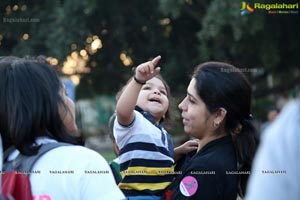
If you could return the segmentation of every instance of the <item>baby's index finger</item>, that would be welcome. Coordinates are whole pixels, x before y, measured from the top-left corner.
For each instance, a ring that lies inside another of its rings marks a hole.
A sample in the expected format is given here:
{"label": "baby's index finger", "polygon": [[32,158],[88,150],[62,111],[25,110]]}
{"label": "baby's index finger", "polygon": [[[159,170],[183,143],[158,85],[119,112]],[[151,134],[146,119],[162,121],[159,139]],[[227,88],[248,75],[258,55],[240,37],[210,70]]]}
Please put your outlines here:
{"label": "baby's index finger", "polygon": [[159,56],[156,57],[151,61],[155,67],[157,65],[161,58],[160,54]]}

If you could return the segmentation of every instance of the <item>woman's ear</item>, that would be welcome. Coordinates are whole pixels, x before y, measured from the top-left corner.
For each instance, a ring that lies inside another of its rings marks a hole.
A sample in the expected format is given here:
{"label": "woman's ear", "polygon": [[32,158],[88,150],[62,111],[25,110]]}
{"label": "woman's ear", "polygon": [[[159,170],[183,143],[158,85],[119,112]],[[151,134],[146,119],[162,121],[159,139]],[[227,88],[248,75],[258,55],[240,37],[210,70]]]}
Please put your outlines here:
{"label": "woman's ear", "polygon": [[219,125],[223,122],[225,118],[227,113],[226,109],[223,108],[219,108],[216,112],[215,110],[214,117],[214,121],[213,119],[214,123],[214,127],[217,127],[215,128],[219,127]]}

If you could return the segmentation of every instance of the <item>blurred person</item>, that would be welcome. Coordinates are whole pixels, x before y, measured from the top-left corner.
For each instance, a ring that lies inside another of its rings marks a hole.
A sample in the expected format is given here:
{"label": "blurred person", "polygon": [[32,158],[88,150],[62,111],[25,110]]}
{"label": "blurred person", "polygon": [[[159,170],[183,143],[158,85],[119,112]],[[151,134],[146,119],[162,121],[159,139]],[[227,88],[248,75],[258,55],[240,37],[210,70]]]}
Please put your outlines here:
{"label": "blurred person", "polygon": [[267,200],[265,199],[280,200],[287,199],[292,200],[296,200],[300,199],[300,152],[300,139],[299,135],[300,131],[300,102],[299,99],[290,101],[282,110],[278,117],[276,119],[265,131],[262,137],[261,143],[257,152],[252,169],[245,200]]}
{"label": "blurred person", "polygon": [[[247,182],[248,174],[242,173],[250,170],[253,157],[256,150],[256,130],[252,122],[251,109],[251,97],[252,91],[251,86],[246,78],[239,69],[227,63],[215,62],[208,62],[197,66],[187,89],[187,95],[178,106],[182,113],[181,115],[185,133],[198,139],[199,143],[199,148],[195,151],[189,153],[183,158],[184,160],[180,169],[181,173],[176,176],[176,178],[168,188],[162,199],[171,200],[181,200],[185,199],[200,200],[236,200],[238,195],[243,196]],[[232,73],[223,73],[227,71]]]}
{"label": "blurred person", "polygon": [[[9,156],[7,161],[14,161],[21,154],[24,156],[36,155],[43,144],[62,142],[73,144],[78,144],[78,139],[71,134],[72,131],[76,131],[76,126],[74,118],[74,103],[66,96],[65,89],[62,84],[55,69],[42,57],[32,58],[2,57],[0,60],[0,105],[0,129],[1,135],[5,148],[13,145],[16,149]],[[108,199],[117,200],[124,199],[124,196],[115,183],[112,173],[106,161],[101,155],[96,152],[81,146],[75,145],[56,147],[55,149],[49,151],[40,157],[34,165],[32,171],[38,171],[41,173],[32,173],[29,177],[34,198],[61,199],[79,200],[84,199]]]}
{"label": "blurred person", "polygon": [[281,93],[277,99],[276,107],[281,110],[286,104],[288,102],[289,102],[290,99],[288,90],[285,90],[282,92]]}
{"label": "blurred person", "polygon": [[261,126],[260,133],[262,134],[267,127],[274,121],[279,113],[279,110],[274,106],[272,106],[268,109],[267,114],[267,121],[262,124]]}
{"label": "blurred person", "polygon": [[115,154],[116,158],[110,161],[109,160],[109,164],[112,170],[116,183],[119,184],[122,178],[120,171],[120,167],[119,154],[119,149],[114,136],[113,132],[114,122],[116,117],[116,113],[112,113],[114,114],[110,117],[108,125],[109,127],[109,136],[112,142],[113,148],[113,150]]}

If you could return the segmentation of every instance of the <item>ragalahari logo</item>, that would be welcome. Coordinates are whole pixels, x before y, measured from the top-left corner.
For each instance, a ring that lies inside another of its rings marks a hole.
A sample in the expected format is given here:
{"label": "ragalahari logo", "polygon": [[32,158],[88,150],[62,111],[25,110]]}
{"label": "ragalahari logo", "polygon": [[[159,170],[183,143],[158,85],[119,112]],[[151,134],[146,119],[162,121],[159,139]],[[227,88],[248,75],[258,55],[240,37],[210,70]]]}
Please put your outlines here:
{"label": "ragalahari logo", "polygon": [[242,2],[242,6],[240,10],[242,11],[240,13],[242,17],[244,15],[247,14],[254,12],[254,8],[253,8],[248,4],[246,2]]}

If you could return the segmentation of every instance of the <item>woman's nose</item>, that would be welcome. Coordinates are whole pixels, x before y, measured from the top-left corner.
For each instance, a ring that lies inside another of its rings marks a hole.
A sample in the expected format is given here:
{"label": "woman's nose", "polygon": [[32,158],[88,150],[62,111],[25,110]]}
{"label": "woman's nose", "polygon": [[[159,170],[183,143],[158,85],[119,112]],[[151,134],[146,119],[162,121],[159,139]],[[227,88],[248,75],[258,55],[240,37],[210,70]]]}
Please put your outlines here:
{"label": "woman's nose", "polygon": [[180,110],[184,110],[186,106],[185,105],[185,99],[183,99],[178,106],[178,107]]}

